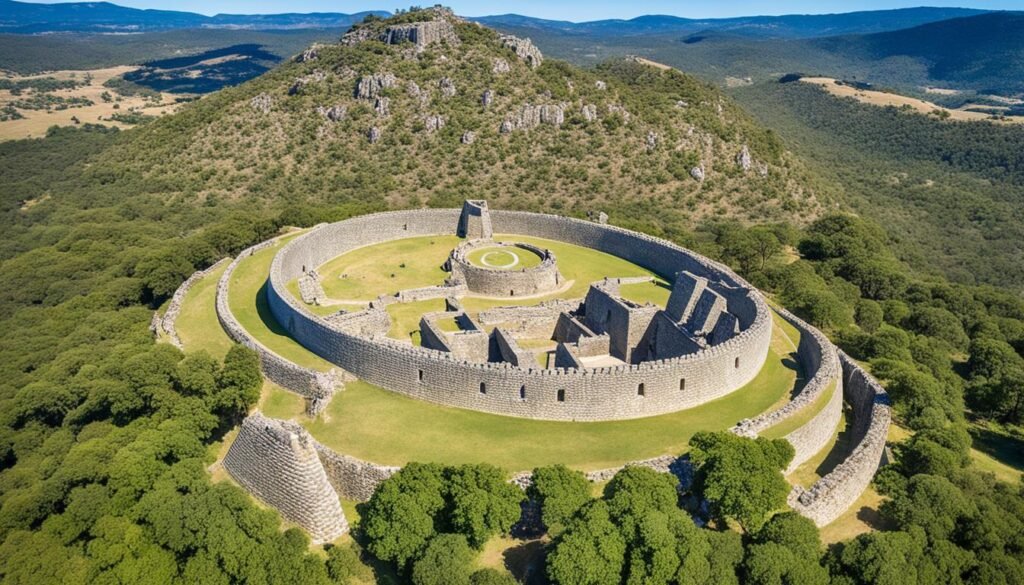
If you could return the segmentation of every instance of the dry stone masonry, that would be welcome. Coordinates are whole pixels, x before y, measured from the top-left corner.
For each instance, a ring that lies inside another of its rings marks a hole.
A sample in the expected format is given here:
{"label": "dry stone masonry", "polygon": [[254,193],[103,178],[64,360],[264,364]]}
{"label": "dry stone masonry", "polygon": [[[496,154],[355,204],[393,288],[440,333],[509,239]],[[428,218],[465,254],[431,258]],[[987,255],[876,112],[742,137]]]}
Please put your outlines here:
{"label": "dry stone masonry", "polygon": [[197,271],[193,274],[180,285],[173,295],[162,318],[158,320],[159,328],[166,334],[173,345],[182,350],[183,346],[175,328],[175,322],[180,312],[185,296],[197,282],[231,261],[231,258],[224,258],[204,270]]}

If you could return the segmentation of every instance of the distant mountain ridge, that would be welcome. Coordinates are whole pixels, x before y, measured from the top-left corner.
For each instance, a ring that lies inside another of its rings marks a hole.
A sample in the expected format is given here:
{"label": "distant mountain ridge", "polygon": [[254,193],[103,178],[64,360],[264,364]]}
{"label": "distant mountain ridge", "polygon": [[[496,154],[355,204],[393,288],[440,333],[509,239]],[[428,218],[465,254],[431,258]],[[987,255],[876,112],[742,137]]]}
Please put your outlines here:
{"label": "distant mountain ridge", "polygon": [[688,34],[707,31],[725,32],[743,36],[767,38],[804,38],[853,34],[863,34],[896,30],[949,19],[986,13],[980,9],[919,7],[915,8],[814,15],[753,16],[713,19],[692,19],[667,15],[646,15],[627,20],[615,19],[576,23],[567,21],[548,20],[513,14],[480,17],[471,19],[495,27],[515,27],[522,32],[532,28],[547,31],[557,31],[566,34],[627,36],[651,34]]}
{"label": "distant mountain ridge", "polygon": [[[920,7],[904,9],[817,15],[756,16],[716,19],[695,19],[666,15],[646,15],[628,20],[611,19],[577,23],[536,18],[514,14],[487,16],[470,19],[490,26],[541,30],[570,34],[619,36],[669,33],[688,34],[701,31],[720,31],[758,38],[805,38],[822,36],[879,32],[911,27],[931,22],[983,13],[977,9]],[[88,2],[45,4],[0,0],[0,32],[28,34],[46,32],[129,32],[191,28],[232,28],[255,29],[326,28],[348,27],[370,14],[387,17],[389,12],[372,10],[355,13],[290,13],[261,15],[223,14],[212,16],[180,11],[135,9],[106,2]]]}
{"label": "distant mountain ridge", "polygon": [[129,8],[106,2],[90,2],[45,4],[0,0],[0,32],[28,34],[46,32],[130,32],[164,30],[184,28],[238,28],[261,29],[320,28],[348,27],[369,15],[388,16],[386,11],[364,11],[352,14],[338,13],[289,13],[269,15],[243,15],[219,14],[211,17],[191,12]]}

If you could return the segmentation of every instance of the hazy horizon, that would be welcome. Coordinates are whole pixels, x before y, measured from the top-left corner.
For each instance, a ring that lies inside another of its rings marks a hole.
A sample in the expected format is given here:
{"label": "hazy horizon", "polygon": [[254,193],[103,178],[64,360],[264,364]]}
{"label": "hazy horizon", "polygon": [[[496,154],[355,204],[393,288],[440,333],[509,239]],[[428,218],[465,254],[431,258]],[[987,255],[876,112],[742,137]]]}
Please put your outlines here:
{"label": "hazy horizon", "polygon": [[[700,19],[803,14],[826,14],[922,7],[921,2],[910,2],[875,0],[852,3],[835,0],[816,1],[802,0],[783,0],[772,2],[761,0],[741,0],[735,1],[695,0],[686,2],[659,0],[631,3],[614,2],[609,0],[529,0],[512,3],[493,0],[452,0],[444,3],[459,14],[470,17],[507,14],[517,14],[539,18],[579,22],[607,19],[626,19],[655,14]],[[275,0],[240,1],[236,0],[115,0],[109,3],[134,8],[183,11],[210,15],[219,14],[263,14],[329,12],[353,13],[374,10],[395,11],[398,7],[382,5],[376,2],[363,2],[315,0],[293,0],[286,2]],[[925,6],[941,8],[967,8],[991,10],[1024,10],[1024,0],[986,0],[969,2],[928,2]],[[51,4],[66,3],[62,0],[33,0],[29,3]]]}

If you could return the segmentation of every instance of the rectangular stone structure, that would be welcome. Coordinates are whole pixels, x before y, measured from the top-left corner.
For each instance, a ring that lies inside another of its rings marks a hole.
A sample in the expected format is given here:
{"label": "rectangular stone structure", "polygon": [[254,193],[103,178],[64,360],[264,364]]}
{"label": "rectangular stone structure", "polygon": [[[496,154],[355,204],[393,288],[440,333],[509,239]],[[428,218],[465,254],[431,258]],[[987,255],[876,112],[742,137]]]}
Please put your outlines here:
{"label": "rectangular stone structure", "polygon": [[708,279],[696,276],[688,271],[682,271],[677,274],[666,308],[666,313],[678,323],[686,322],[689,318],[699,297],[707,287]]}

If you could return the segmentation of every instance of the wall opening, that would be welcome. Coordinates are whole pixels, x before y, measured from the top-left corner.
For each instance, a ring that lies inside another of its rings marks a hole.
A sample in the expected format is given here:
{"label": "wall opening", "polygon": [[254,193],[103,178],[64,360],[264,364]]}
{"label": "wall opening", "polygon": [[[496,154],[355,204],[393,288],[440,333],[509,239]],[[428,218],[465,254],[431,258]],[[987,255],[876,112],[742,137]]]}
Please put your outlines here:
{"label": "wall opening", "polygon": [[686,385],[686,381],[684,377],[679,380],[679,390],[685,390]]}
{"label": "wall opening", "polygon": [[644,383],[640,383],[637,388],[637,395],[642,397],[645,396],[645,385]]}
{"label": "wall opening", "polygon": [[525,400],[526,398],[526,386],[524,385],[520,387],[519,392],[519,396],[521,400]]}
{"label": "wall opening", "polygon": [[610,321],[612,317],[612,311],[613,310],[609,309],[606,314],[605,322],[607,323],[610,322]]}
{"label": "wall opening", "polygon": [[423,381],[424,377],[424,371],[422,370],[418,370],[418,381],[421,382]]}
{"label": "wall opening", "polygon": [[408,224],[406,223],[407,224],[403,224],[403,230],[406,231],[408,230]]}
{"label": "wall opening", "polygon": [[740,366],[740,358],[738,357],[736,357],[734,363],[734,368],[738,369]]}
{"label": "wall opening", "polygon": [[486,394],[486,384],[482,381],[479,386],[479,390],[480,394]]}
{"label": "wall opening", "polygon": [[564,402],[565,400],[565,390],[560,388],[557,392],[557,401],[560,402]]}
{"label": "wall opening", "polygon": [[514,296],[514,290],[510,290],[510,296]]}

